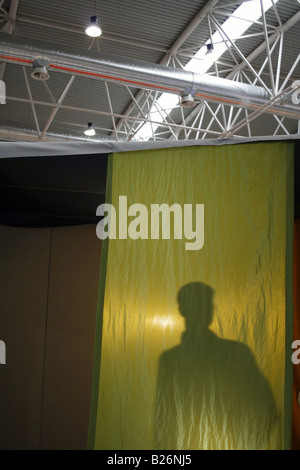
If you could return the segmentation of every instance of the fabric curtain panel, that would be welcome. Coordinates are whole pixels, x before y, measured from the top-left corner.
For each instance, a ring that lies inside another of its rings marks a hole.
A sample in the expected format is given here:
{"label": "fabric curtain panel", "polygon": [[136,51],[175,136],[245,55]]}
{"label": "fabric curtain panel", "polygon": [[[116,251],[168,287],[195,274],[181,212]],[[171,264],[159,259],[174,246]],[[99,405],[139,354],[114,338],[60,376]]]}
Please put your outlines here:
{"label": "fabric curtain panel", "polygon": [[174,148],[110,154],[107,179],[106,211],[104,215],[102,237],[110,233],[103,243],[100,279],[92,403],[88,446],[92,449],[123,450],[266,449],[289,449],[291,444],[293,365],[291,359],[291,346],[293,339],[293,142],[281,141],[229,145]]}

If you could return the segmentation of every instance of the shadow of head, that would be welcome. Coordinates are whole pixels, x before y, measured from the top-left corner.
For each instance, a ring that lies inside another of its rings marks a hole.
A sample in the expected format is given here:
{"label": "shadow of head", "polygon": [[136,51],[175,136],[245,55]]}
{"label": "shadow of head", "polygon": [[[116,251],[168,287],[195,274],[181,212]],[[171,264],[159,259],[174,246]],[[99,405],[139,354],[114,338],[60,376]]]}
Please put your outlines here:
{"label": "shadow of head", "polygon": [[200,282],[193,282],[185,285],[179,290],[177,297],[178,304],[181,315],[185,318],[186,326],[187,330],[197,329],[206,330],[212,322],[214,305],[213,303],[214,297],[214,290],[209,286]]}

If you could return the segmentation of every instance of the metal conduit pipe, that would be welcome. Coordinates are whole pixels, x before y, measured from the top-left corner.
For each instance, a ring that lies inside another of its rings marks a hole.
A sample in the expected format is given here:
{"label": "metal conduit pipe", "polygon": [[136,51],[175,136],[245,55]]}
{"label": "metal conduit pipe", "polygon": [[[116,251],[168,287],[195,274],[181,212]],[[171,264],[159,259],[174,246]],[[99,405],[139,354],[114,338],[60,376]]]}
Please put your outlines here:
{"label": "metal conduit pipe", "polygon": [[[204,74],[199,74],[184,70],[175,69],[167,66],[154,64],[139,60],[101,53],[95,53],[83,50],[80,55],[77,49],[67,47],[62,50],[55,44],[26,40],[25,45],[23,37],[22,42],[17,38],[1,34],[0,39],[0,60],[31,66],[34,59],[43,57],[49,61],[49,71],[53,70],[100,79],[138,88],[149,89],[179,95],[189,93],[203,100],[251,109],[256,109],[266,104],[273,97],[264,88]],[[300,120],[300,107],[283,100],[281,104],[276,104],[270,108],[266,112]]]}

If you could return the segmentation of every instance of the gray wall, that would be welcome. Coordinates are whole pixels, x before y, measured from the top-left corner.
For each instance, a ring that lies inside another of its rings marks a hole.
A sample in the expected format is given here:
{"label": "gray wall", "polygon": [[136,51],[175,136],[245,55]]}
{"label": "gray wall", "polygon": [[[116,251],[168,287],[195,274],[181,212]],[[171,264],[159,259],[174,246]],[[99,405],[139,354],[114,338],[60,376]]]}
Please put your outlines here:
{"label": "gray wall", "polygon": [[0,339],[6,344],[6,365],[0,365],[0,449],[85,449],[87,440],[93,360],[97,297],[101,247],[101,241],[97,238],[94,225],[61,228],[19,228],[0,226]]}

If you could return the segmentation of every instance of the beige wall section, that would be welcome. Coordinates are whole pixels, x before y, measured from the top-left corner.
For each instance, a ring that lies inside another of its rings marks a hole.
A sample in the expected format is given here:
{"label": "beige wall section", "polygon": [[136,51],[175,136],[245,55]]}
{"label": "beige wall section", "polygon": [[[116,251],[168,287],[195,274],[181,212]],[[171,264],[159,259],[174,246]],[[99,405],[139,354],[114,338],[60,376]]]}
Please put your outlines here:
{"label": "beige wall section", "polygon": [[52,241],[47,326],[45,371],[42,422],[41,449],[86,449],[89,416],[96,313],[101,241],[96,237],[95,226],[80,226],[68,228],[53,228]]}
{"label": "beige wall section", "polygon": [[0,227],[0,339],[6,343],[6,365],[0,365],[0,449],[35,449],[39,447],[42,391],[45,331],[47,298],[50,243],[50,229],[29,229],[5,227]]}
{"label": "beige wall section", "polygon": [[86,449],[89,414],[93,359],[94,338],[101,244],[96,235],[94,225],[62,228],[38,229],[0,227],[0,339],[6,342],[7,364],[0,367],[0,449]]}

